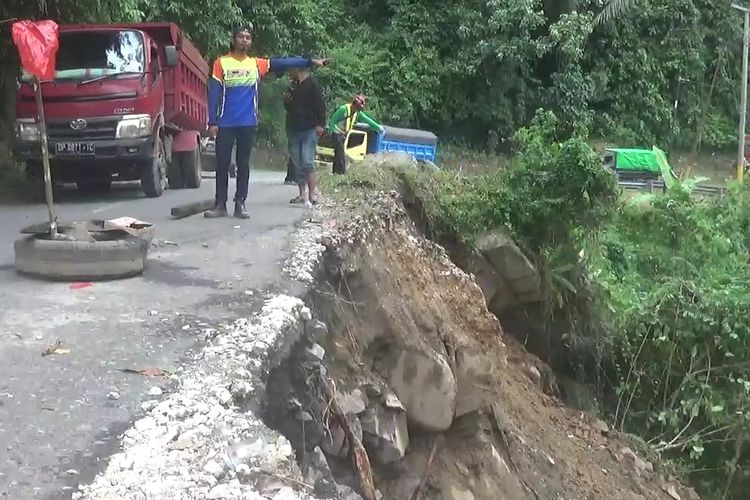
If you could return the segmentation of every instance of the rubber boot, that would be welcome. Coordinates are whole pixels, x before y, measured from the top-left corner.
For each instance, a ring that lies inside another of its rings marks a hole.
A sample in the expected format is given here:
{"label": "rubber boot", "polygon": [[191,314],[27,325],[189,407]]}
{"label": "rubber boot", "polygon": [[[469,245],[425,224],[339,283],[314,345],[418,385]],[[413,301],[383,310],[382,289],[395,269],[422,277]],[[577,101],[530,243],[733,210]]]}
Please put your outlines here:
{"label": "rubber boot", "polygon": [[204,212],[204,217],[209,218],[220,218],[228,216],[228,212],[225,204],[221,205],[222,204],[218,204],[212,209]]}
{"label": "rubber boot", "polygon": [[240,203],[241,202],[236,202],[235,204],[234,213],[234,217],[244,219],[249,219],[250,216],[248,212],[244,202]]}

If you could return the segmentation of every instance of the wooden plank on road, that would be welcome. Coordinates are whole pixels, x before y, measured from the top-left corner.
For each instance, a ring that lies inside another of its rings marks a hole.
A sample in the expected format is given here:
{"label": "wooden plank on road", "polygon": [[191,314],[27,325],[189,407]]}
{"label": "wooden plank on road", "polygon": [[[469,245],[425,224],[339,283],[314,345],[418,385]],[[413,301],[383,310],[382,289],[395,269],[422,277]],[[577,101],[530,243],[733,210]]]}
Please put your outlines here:
{"label": "wooden plank on road", "polygon": [[175,218],[185,218],[210,209],[214,207],[215,201],[211,199],[207,200],[180,205],[172,208],[170,213]]}

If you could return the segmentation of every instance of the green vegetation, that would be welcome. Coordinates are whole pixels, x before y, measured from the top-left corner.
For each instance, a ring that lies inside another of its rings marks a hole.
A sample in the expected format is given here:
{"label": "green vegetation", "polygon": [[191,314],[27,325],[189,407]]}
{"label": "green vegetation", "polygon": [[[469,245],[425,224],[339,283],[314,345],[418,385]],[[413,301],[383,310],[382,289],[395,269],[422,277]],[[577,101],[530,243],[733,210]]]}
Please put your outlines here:
{"label": "green vegetation", "polygon": [[[444,139],[459,139],[497,151],[508,151],[507,140],[521,127],[528,125],[538,107],[554,111],[562,123],[587,126],[595,135],[615,138],[624,145],[688,146],[695,142],[700,122],[704,122],[703,142],[714,149],[730,146],[734,138],[742,18],[723,0],[612,0],[604,3],[600,0],[473,0],[444,4],[418,0],[356,0],[281,0],[275,1],[215,0],[206,16],[205,5],[186,0],[81,0],[5,1],[0,8],[0,18],[49,16],[63,22],[94,22],[146,20],[177,20],[209,58],[227,49],[231,27],[242,19],[251,19],[258,28],[254,46],[259,54],[319,54],[334,57],[334,65],[318,73],[332,102],[347,98],[357,91],[370,95],[374,114],[387,123],[432,129]],[[0,69],[6,80],[16,75],[8,36],[2,36],[0,60],[12,62]],[[279,110],[265,105],[266,125],[276,128]],[[7,34],[9,23],[0,28]]]}

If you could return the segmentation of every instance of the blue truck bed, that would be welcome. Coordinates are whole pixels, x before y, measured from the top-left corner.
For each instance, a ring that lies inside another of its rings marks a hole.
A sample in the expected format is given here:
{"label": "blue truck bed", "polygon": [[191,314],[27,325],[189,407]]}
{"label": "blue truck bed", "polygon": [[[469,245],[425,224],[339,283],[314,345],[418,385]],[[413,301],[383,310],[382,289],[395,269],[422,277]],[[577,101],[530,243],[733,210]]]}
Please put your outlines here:
{"label": "blue truck bed", "polygon": [[435,162],[437,154],[437,136],[430,132],[419,130],[394,127],[388,126],[384,126],[385,132],[382,134],[371,134],[372,140],[368,142],[368,153],[389,152],[404,152],[413,156],[418,159]]}

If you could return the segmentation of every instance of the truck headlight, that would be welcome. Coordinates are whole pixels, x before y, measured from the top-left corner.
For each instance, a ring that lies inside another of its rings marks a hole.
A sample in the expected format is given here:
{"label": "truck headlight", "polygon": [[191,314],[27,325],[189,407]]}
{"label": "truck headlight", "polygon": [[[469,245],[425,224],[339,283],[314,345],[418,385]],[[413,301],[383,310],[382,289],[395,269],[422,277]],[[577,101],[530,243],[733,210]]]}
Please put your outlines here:
{"label": "truck headlight", "polygon": [[16,139],[20,141],[39,141],[39,131],[37,123],[34,119],[20,119],[15,122],[15,131]]}
{"label": "truck headlight", "polygon": [[151,134],[152,128],[152,120],[150,116],[146,115],[125,115],[120,121],[117,126],[116,133],[116,138],[136,138],[148,136]]}

